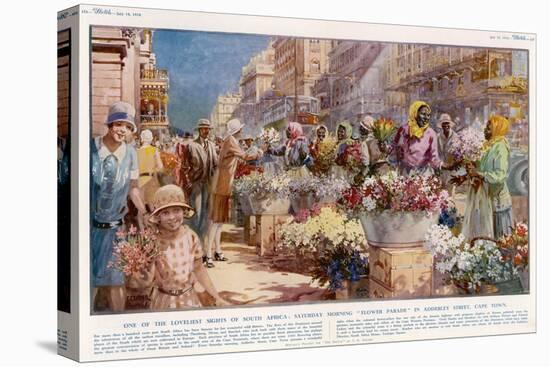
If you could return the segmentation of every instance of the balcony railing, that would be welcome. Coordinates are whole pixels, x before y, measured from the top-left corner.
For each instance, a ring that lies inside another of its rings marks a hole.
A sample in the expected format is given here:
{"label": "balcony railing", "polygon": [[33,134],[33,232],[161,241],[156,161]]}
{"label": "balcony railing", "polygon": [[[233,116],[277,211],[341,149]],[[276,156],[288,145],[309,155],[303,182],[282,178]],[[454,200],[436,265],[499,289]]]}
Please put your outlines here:
{"label": "balcony railing", "polygon": [[147,125],[147,124],[154,125],[168,125],[169,123],[168,117],[164,115],[159,116],[157,115],[141,115],[141,123]]}
{"label": "balcony railing", "polygon": [[145,69],[141,71],[141,79],[146,80],[168,80],[168,71],[163,69]]}

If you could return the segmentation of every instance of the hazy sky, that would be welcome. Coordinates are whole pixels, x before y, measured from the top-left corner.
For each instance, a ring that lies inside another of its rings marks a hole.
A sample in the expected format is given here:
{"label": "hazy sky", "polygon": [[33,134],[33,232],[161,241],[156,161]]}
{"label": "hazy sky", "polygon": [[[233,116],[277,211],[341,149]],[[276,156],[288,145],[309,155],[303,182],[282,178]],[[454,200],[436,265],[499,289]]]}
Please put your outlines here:
{"label": "hazy sky", "polygon": [[192,130],[199,118],[209,118],[211,112],[218,95],[230,92],[238,92],[238,85],[241,73],[241,68],[246,65],[252,56],[267,48],[270,37],[264,36],[186,31],[155,30],[153,41],[153,50],[156,55],[158,69],[168,69],[170,81],[169,102],[168,111],[171,125],[186,130]]}

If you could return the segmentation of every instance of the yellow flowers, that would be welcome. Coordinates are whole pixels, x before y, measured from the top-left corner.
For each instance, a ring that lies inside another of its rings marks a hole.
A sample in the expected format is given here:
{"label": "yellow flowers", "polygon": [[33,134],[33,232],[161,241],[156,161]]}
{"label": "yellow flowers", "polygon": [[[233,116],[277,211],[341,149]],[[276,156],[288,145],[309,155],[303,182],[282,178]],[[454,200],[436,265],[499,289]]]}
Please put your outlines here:
{"label": "yellow flowers", "polygon": [[396,130],[395,124],[392,120],[381,118],[374,122],[373,127],[373,135],[378,141],[383,142],[387,141],[393,135]]}
{"label": "yellow flowers", "polygon": [[345,213],[338,212],[336,209],[329,207],[323,207],[317,215],[311,217],[304,223],[291,222],[282,226],[281,231],[283,245],[290,247],[308,247],[314,250],[320,242],[329,243],[333,246],[341,245],[348,246],[354,249],[361,247],[366,241],[362,227],[357,220],[348,218]]}

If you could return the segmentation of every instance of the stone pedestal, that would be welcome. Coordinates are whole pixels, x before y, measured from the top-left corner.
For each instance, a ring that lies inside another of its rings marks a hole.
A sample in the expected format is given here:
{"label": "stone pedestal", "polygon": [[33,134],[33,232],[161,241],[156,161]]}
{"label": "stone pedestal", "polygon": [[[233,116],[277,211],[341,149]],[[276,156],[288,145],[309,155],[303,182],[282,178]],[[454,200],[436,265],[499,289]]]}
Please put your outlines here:
{"label": "stone pedestal", "polygon": [[415,298],[428,297],[432,295],[433,287],[432,283],[433,271],[433,259],[431,254],[422,247],[385,248],[369,246],[369,265],[370,269],[369,284],[369,294],[371,298]]}
{"label": "stone pedestal", "polygon": [[275,245],[279,239],[279,229],[281,225],[289,221],[292,216],[287,214],[285,215],[256,215],[255,218],[256,231],[255,235],[255,239],[258,255],[261,256],[271,255],[274,253]]}

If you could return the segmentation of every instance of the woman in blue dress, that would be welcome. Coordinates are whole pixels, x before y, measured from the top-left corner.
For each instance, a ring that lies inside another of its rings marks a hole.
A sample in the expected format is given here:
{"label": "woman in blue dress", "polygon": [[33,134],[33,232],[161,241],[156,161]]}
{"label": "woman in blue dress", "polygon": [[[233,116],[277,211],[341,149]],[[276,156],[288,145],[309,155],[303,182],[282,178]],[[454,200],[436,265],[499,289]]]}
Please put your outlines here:
{"label": "woman in blue dress", "polygon": [[105,289],[108,304],[108,308],[112,311],[123,311],[126,299],[124,274],[119,270],[108,265],[116,259],[113,250],[116,233],[124,226],[123,219],[127,211],[127,199],[129,195],[138,210],[144,224],[145,222],[146,209],[138,189],[139,170],[136,149],[125,143],[126,136],[137,129],[134,120],[135,109],[126,102],[117,102],[110,107],[107,121],[108,131],[105,136],[94,139],[91,143],[91,200],[90,204],[91,220],[90,226],[91,256],[91,280],[93,292],[92,301],[95,305],[95,298],[99,289]]}

